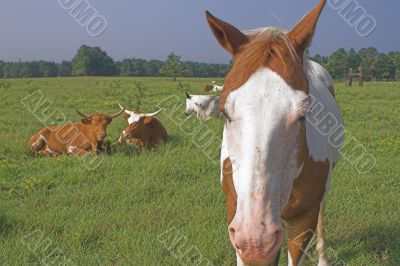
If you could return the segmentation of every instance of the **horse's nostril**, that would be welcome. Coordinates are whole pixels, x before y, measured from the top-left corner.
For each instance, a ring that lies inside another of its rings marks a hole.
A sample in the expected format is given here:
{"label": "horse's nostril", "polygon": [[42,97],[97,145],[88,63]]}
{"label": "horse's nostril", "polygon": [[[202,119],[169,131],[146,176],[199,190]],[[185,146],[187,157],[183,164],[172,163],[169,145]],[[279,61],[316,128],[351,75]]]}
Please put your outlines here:
{"label": "horse's nostril", "polygon": [[229,233],[231,240],[234,240],[235,239],[235,235],[236,231],[233,227],[229,227]]}
{"label": "horse's nostril", "polygon": [[236,231],[234,227],[232,226],[230,226],[229,229],[229,235],[231,242],[236,248],[238,250],[240,250],[239,246],[237,245],[236,238]]}

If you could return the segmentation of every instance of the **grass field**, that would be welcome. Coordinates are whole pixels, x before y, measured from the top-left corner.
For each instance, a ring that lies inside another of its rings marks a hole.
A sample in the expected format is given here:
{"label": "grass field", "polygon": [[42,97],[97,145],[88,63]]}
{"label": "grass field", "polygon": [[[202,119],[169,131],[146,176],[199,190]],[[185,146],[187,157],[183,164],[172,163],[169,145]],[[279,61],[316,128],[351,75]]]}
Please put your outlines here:
{"label": "grass field", "polygon": [[[219,137],[222,131],[222,120],[217,119],[202,123],[193,118],[186,125],[179,124],[184,118],[184,94],[172,80],[155,78],[141,79],[148,88],[144,92],[142,107],[143,111],[154,111],[168,97],[178,97],[182,103],[172,120],[165,112],[159,116],[170,134],[169,142],[154,152],[139,151],[132,147],[122,146],[109,155],[89,158],[101,163],[94,169],[87,168],[88,163],[75,157],[62,156],[55,158],[34,157],[27,152],[27,139],[43,126],[40,113],[31,114],[21,101],[30,93],[41,92],[51,110],[57,110],[72,121],[79,120],[73,109],[75,105],[85,112],[116,112],[118,100],[131,107],[135,87],[133,78],[62,78],[56,79],[10,80],[10,87],[0,85],[0,265],[24,265],[55,264],[65,261],[73,265],[189,265],[199,262],[199,265],[235,265],[235,257],[228,238],[223,194],[218,183],[219,167],[197,145],[202,139],[194,133],[197,125]],[[329,255],[332,261],[340,261],[348,265],[400,265],[400,103],[400,83],[376,83],[366,85],[365,89],[347,88],[342,84],[337,84],[337,96],[348,131],[348,136],[354,137],[376,160],[376,166],[366,174],[360,173],[351,159],[341,161],[335,172],[326,212],[326,227]],[[114,141],[127,124],[121,116],[110,125],[108,141]],[[203,84],[210,80],[187,79],[192,92],[202,93]],[[63,119],[59,115],[46,121],[51,124],[60,123]],[[315,255],[312,251],[305,265],[315,265]],[[281,265],[287,265],[286,252],[282,252]]]}

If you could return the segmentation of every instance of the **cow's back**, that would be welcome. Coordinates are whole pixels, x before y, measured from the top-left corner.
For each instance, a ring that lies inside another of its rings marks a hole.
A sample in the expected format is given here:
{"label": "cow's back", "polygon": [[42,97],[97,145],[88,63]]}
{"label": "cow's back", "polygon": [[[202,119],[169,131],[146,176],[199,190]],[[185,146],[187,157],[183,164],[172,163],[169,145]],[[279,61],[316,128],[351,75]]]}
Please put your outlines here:
{"label": "cow's back", "polygon": [[153,118],[151,122],[145,125],[145,128],[140,139],[133,140],[136,144],[141,143],[141,146],[145,148],[154,148],[158,145],[164,142],[166,142],[167,138],[167,132],[165,128],[159,120],[155,118]]}
{"label": "cow's back", "polygon": [[93,134],[90,134],[90,126],[84,125],[80,122],[73,123],[59,126],[55,126],[47,127],[42,129],[35,135],[29,140],[29,144],[31,145],[41,138],[44,138],[45,142],[45,148],[53,152],[58,154],[63,153],[67,153],[70,147],[78,147],[84,149],[90,149],[91,144],[90,143],[93,137]]}
{"label": "cow's back", "polygon": [[[158,141],[166,142],[167,138],[167,132],[165,128],[161,122],[156,118],[153,118],[151,122],[148,125],[150,129],[151,134],[150,135],[153,140]],[[159,144],[158,142],[157,144]]]}
{"label": "cow's back", "polygon": [[41,150],[47,150],[56,153],[62,153],[66,151],[63,144],[63,140],[61,139],[60,138],[58,133],[62,130],[63,126],[52,126],[50,127],[46,127],[39,130],[39,132],[29,139],[28,143],[31,147],[33,151],[37,152]]}

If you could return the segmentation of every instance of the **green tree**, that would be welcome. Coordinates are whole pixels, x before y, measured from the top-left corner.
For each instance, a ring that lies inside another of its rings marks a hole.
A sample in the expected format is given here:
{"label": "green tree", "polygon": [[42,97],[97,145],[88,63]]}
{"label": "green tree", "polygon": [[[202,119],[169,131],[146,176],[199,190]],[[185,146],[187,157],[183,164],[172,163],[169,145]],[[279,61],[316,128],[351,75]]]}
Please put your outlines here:
{"label": "green tree", "polygon": [[183,64],[180,56],[173,53],[171,53],[168,57],[166,61],[160,71],[160,73],[167,76],[172,77],[175,82],[177,77],[182,75],[182,76],[188,73]]}
{"label": "green tree", "polygon": [[108,56],[106,52],[102,51],[99,47],[90,47],[83,44],[78,51],[76,56],[72,59],[72,74],[76,76],[114,76],[118,74],[117,68],[112,58]]}
{"label": "green tree", "polygon": [[18,72],[18,77],[25,77],[23,78],[32,77],[41,77],[40,68],[40,62],[36,61],[31,61],[33,62],[29,62],[17,63],[14,65],[14,69],[19,69]]}
{"label": "green tree", "polygon": [[58,73],[58,68],[56,63],[52,62],[40,61],[39,64],[39,76],[42,77],[56,77]]}
{"label": "green tree", "polygon": [[353,70],[357,71],[361,64],[361,59],[359,55],[355,50],[354,48],[351,48],[348,53],[347,56],[347,63],[349,68],[353,68]]}
{"label": "green tree", "polygon": [[318,54],[312,57],[310,57],[311,60],[320,64],[321,65],[325,65],[324,58],[324,57]]}
{"label": "green tree", "polygon": [[62,63],[58,65],[58,76],[63,77],[67,77],[71,76],[72,68],[72,62],[68,61],[62,61]]}
{"label": "green tree", "polygon": [[378,53],[377,49],[373,47],[368,47],[370,48],[364,48],[359,51],[359,54],[361,59],[361,63],[364,68],[365,74],[365,78],[367,81],[376,79],[377,78],[377,71],[375,63],[378,57]]}
{"label": "green tree", "polygon": [[4,62],[0,60],[0,78],[3,78],[3,72]]}
{"label": "green tree", "polygon": [[132,64],[132,60],[128,59],[125,59],[121,62],[117,62],[116,64],[120,74],[120,76],[133,76]]}
{"label": "green tree", "polygon": [[377,79],[387,81],[396,79],[395,78],[396,72],[396,68],[392,60],[391,61],[388,55],[381,53],[383,54],[379,54],[374,62],[373,68],[375,69],[375,74]]}
{"label": "green tree", "polygon": [[327,65],[326,63],[326,67],[331,74],[335,79],[342,79],[347,77],[347,75],[349,68],[348,61],[348,57],[347,53],[345,49],[341,48],[336,51],[330,56]]}
{"label": "green tree", "polygon": [[390,52],[389,51],[388,56],[392,63],[394,68],[395,73],[394,78],[396,80],[400,80],[400,52]]}
{"label": "green tree", "polygon": [[10,78],[10,63],[3,63],[2,70],[2,78]]}
{"label": "green tree", "polygon": [[144,75],[147,76],[159,76],[160,74],[161,69],[163,66],[163,62],[158,60],[150,60],[143,63]]}

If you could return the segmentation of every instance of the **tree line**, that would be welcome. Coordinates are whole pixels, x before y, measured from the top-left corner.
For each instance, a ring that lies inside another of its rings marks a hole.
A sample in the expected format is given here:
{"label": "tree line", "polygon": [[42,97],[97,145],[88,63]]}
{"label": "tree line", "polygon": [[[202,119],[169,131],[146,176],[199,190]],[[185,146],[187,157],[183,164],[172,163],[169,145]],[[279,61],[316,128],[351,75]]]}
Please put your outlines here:
{"label": "tree line", "polygon": [[337,50],[329,56],[316,55],[309,58],[323,65],[330,73],[335,80],[344,80],[348,79],[350,67],[354,72],[358,72],[361,65],[364,70],[364,80],[369,81],[389,81],[400,80],[400,52],[379,53],[377,49],[373,47],[360,49],[359,52],[352,48],[348,51],[342,48]]}
{"label": "tree line", "polygon": [[96,76],[134,76],[143,77],[164,76],[176,78],[177,76],[192,77],[224,77],[230,68],[230,64],[213,64],[193,62],[191,61],[182,62],[180,56],[173,53],[169,55],[166,61],[156,60],[147,60],[135,58],[114,62],[114,60],[98,47],[91,47],[84,45],[80,47],[75,56],[71,61],[65,61],[58,63],[46,61],[14,62],[6,62],[0,61],[0,78],[24,78],[47,77]]}
{"label": "tree line", "polygon": [[[23,78],[46,77],[94,76],[135,76],[139,77],[166,76],[175,79],[180,76],[185,77],[225,77],[232,64],[216,64],[202,63],[190,61],[182,61],[180,56],[173,53],[169,55],[165,61],[157,60],[148,60],[133,58],[115,62],[106,52],[97,47],[91,47],[85,45],[81,46],[72,60],[59,63],[44,61],[18,62],[6,62],[0,61],[0,78]],[[400,80],[400,52],[379,53],[376,48],[370,47],[357,51],[353,48],[348,51],[342,48],[327,56],[315,55],[310,58],[326,67],[335,80],[344,80],[348,78],[349,69],[353,68],[354,72],[357,72],[359,67],[363,66],[366,81],[381,81]]]}

